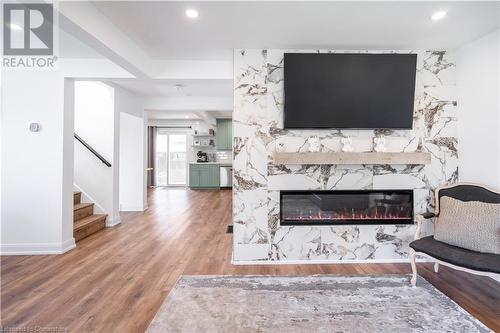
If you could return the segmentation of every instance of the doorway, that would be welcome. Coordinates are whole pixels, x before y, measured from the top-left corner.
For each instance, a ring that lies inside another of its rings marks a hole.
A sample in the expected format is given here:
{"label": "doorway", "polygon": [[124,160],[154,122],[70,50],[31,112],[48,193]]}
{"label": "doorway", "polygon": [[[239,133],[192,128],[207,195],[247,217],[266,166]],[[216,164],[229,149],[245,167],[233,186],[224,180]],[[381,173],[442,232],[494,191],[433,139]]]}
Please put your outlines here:
{"label": "doorway", "polygon": [[187,168],[188,164],[187,157],[187,133],[173,132],[166,129],[158,128],[156,132],[155,167],[154,166],[155,174],[156,186],[187,186]]}

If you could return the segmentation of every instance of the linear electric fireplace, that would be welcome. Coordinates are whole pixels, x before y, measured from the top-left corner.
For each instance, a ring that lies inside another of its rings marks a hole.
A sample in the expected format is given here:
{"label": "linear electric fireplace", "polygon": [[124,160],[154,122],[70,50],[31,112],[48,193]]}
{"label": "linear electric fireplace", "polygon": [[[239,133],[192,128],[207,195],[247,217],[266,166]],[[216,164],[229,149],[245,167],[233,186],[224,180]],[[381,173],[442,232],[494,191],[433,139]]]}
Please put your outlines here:
{"label": "linear electric fireplace", "polygon": [[336,191],[280,191],[280,225],[352,225],[375,224],[413,224],[413,190],[340,190]]}

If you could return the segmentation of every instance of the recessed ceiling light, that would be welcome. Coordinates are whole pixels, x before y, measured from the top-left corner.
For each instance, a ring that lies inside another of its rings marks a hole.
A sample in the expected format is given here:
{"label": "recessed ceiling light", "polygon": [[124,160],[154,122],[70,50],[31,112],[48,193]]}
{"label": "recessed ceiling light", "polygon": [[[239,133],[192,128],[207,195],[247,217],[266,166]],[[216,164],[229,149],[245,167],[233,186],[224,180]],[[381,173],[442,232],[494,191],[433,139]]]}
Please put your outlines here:
{"label": "recessed ceiling light", "polygon": [[188,117],[190,116],[185,116],[186,119],[190,118]]}
{"label": "recessed ceiling light", "polygon": [[433,21],[437,21],[442,19],[446,17],[447,13],[446,11],[438,11],[434,13],[433,13],[431,17],[431,18]]}
{"label": "recessed ceiling light", "polygon": [[10,27],[12,30],[23,30],[19,25],[12,23],[11,22]]}
{"label": "recessed ceiling light", "polygon": [[185,12],[186,16],[189,18],[194,19],[198,17],[199,15],[198,11],[197,11],[193,9],[187,9]]}

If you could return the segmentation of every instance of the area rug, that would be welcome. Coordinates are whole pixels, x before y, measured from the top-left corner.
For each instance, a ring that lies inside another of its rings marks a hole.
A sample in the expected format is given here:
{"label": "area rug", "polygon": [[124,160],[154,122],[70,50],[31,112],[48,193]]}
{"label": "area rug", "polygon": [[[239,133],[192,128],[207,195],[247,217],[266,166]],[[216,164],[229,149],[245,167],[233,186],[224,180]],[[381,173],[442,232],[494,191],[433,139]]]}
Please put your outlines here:
{"label": "area rug", "polygon": [[161,307],[148,329],[147,333],[168,332],[336,332],[340,333],[363,332],[491,332],[488,328],[423,279],[419,279],[417,288],[411,287],[408,275],[355,276],[317,275],[304,277],[240,276],[182,276],[177,283]]}

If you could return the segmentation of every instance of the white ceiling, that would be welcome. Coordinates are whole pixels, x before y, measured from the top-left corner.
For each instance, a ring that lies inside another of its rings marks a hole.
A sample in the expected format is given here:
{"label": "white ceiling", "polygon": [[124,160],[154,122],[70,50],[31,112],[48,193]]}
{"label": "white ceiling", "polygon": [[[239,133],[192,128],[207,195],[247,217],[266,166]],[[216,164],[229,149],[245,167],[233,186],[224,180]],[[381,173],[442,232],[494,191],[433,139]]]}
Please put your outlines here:
{"label": "white ceiling", "polygon": [[[204,121],[203,117],[197,112],[179,111],[152,110],[144,110],[147,115],[148,119],[173,120],[177,120],[190,121],[194,120],[199,121]],[[205,111],[214,118],[232,118],[232,112],[230,111]]]}
{"label": "white ceiling", "polygon": [[232,118],[232,111],[211,111],[210,114],[211,115],[215,118]]}
{"label": "white ceiling", "polygon": [[147,115],[149,120],[150,119],[175,120],[199,120],[201,119],[199,115],[195,112],[175,111],[150,110],[146,110],[145,112]]}
{"label": "white ceiling", "polygon": [[167,79],[163,80],[150,80],[146,81],[138,80],[131,80],[115,81],[115,83],[134,93],[144,96],[209,96],[213,97],[222,96],[228,96],[232,95],[233,88],[233,84],[232,80],[200,79],[176,79],[174,80]]}
{"label": "white ceiling", "polygon": [[103,56],[90,47],[80,41],[70,34],[69,34],[62,29],[58,29],[59,47],[59,56],[62,58],[103,58]]}
{"label": "white ceiling", "polygon": [[[438,2],[432,1],[410,2],[357,2],[306,2],[265,1],[231,2],[133,2],[94,2],[95,6],[154,59],[179,59],[232,60],[232,48],[349,49],[452,49],[498,28],[500,2]],[[430,16],[437,10],[445,10],[449,13],[444,20],[436,22],[430,20]],[[188,8],[199,10],[199,19],[189,20],[183,12]]]}

